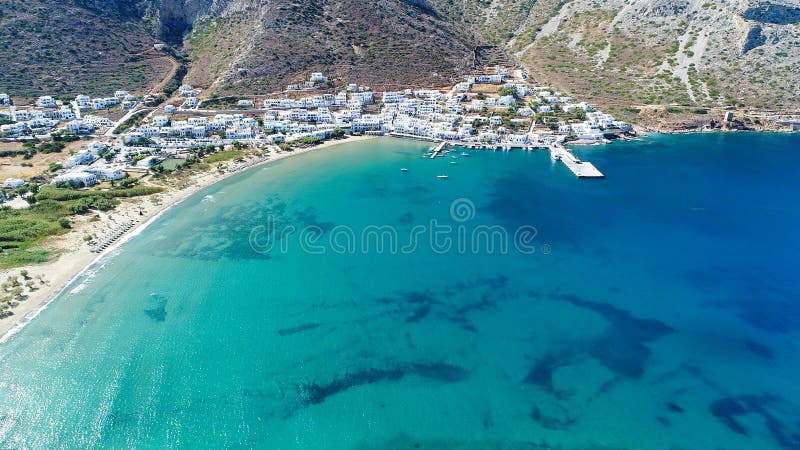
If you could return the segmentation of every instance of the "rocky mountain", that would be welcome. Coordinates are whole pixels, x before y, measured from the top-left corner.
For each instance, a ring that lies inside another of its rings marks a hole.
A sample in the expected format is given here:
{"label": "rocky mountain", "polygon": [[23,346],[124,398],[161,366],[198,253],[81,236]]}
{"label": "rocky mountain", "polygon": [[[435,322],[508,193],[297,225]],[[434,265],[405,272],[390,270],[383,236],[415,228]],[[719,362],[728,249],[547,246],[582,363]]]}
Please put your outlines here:
{"label": "rocky mountain", "polygon": [[350,0],[346,1],[274,0],[262,2],[237,1],[216,2],[214,12],[200,17],[186,38],[186,48],[193,61],[187,77],[188,82],[230,92],[264,93],[279,90],[289,83],[303,79],[312,71],[324,72],[338,82],[353,81],[379,88],[387,88],[413,85],[446,86],[472,67],[477,39],[471,33],[444,19],[423,0]]}
{"label": "rocky mountain", "polygon": [[566,0],[535,11],[524,20],[505,48],[522,61],[536,78],[571,92],[581,94],[599,103],[625,105],[671,104],[705,106],[744,104],[749,107],[773,109],[800,109],[800,0]]}
{"label": "rocky mountain", "polygon": [[153,42],[165,41],[186,54],[186,81],[220,93],[263,93],[275,91],[313,71],[325,71],[338,83],[354,81],[380,89],[407,85],[446,86],[475,66],[500,62],[522,63],[537,81],[615,109],[635,111],[650,105],[677,105],[698,108],[735,104],[774,109],[797,109],[800,105],[800,0],[141,0],[7,0],[0,5],[0,56],[5,66],[0,72],[0,91],[19,93],[105,91],[112,85],[141,90],[171,76],[177,62],[152,49]]}
{"label": "rocky mountain", "polygon": [[95,94],[106,94],[122,87],[135,91],[145,91],[169,73],[173,63],[162,53],[152,51],[156,40],[141,20],[131,20],[127,11],[119,10],[112,13],[99,9],[89,8],[77,1],[65,0],[3,0],[0,4],[0,91],[18,95],[35,95],[45,93],[64,95],[84,91]]}

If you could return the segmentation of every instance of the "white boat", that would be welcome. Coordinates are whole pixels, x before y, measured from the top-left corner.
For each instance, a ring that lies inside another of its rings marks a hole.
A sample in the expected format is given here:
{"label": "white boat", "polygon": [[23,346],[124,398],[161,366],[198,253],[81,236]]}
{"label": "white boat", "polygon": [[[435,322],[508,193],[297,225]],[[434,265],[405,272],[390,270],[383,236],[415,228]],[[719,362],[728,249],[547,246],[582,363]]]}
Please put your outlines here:
{"label": "white boat", "polygon": [[447,179],[449,178],[448,175],[438,175],[437,178],[440,179]]}
{"label": "white boat", "polygon": [[452,165],[456,165],[459,164],[455,161],[451,161],[450,164]]}
{"label": "white boat", "polygon": [[468,155],[470,154],[466,152],[462,152],[461,155],[461,156],[466,157],[470,156]]}
{"label": "white boat", "polygon": [[408,169],[406,168],[401,168],[401,170],[400,168],[401,172],[408,172]]}

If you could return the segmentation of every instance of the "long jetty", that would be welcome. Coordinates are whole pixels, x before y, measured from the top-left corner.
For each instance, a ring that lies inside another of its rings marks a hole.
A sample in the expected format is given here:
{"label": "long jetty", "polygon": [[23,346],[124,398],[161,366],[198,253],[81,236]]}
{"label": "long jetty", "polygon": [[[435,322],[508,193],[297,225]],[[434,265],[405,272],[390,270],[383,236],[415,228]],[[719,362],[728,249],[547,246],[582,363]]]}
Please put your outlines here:
{"label": "long jetty", "polygon": [[501,150],[507,151],[517,148],[525,150],[534,150],[538,148],[549,148],[551,157],[554,161],[561,161],[577,178],[605,178],[605,175],[590,162],[583,161],[578,158],[559,142],[548,144],[541,143],[529,144],[516,144],[512,143],[492,144],[487,144],[471,142],[449,141],[423,136],[392,132],[390,135],[396,137],[416,139],[417,140],[438,142],[437,146],[429,152],[429,158],[433,159],[442,155],[448,145],[476,149]]}
{"label": "long jetty", "polygon": [[560,161],[579,178],[605,178],[604,174],[597,169],[592,163],[588,162],[582,161],[560,144],[553,144],[549,146],[552,159]]}
{"label": "long jetty", "polygon": [[433,159],[439,156],[444,151],[446,146],[447,146],[447,143],[448,142],[444,141],[440,143],[432,150],[430,157],[432,159]]}

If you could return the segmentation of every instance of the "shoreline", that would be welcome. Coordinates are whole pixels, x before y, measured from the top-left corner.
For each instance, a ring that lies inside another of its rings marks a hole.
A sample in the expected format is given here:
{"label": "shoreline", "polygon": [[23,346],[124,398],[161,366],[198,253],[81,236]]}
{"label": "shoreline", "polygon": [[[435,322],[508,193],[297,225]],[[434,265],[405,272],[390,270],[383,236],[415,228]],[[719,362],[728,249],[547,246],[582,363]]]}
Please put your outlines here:
{"label": "shoreline", "polygon": [[[377,136],[350,136],[346,139],[326,141],[316,146],[287,152],[271,153],[265,158],[251,158],[238,165],[229,161],[221,165],[236,166],[222,173],[213,169],[192,175],[186,181],[185,187],[166,188],[164,192],[144,197],[128,199],[113,209],[97,215],[102,218],[95,223],[83,216],[75,216],[81,223],[68,233],[54,238],[48,247],[54,247],[62,252],[52,260],[42,264],[23,266],[0,271],[0,277],[6,278],[26,269],[31,277],[44,273],[46,282],[33,291],[27,293],[27,298],[12,310],[15,314],[0,319],[0,345],[5,343],[25,327],[52,303],[79,278],[115,250],[143,231],[169,210],[201,191],[213,185],[240,173],[294,156],[300,155],[343,144],[373,139]],[[101,253],[92,253],[81,237],[88,231],[109,228],[117,224],[115,219],[124,217],[133,220],[135,224]],[[150,205],[145,213],[143,205],[146,201]]]}

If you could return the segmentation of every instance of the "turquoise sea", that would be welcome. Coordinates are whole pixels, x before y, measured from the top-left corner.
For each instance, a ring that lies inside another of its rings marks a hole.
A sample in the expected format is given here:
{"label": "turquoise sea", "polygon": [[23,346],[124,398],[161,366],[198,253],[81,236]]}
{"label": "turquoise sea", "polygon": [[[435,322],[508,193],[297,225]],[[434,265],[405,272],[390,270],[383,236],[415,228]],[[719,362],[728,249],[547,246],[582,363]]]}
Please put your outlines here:
{"label": "turquoise sea", "polygon": [[389,138],[346,144],[250,170],[218,184],[180,204],[86,273],[25,329],[0,347],[0,447],[12,449],[145,448],[387,449],[529,449],[533,448],[732,449],[800,449],[800,231],[798,153],[800,136],[744,133],[649,137],[576,151],[607,174],[606,180],[579,180],[544,152],[460,151],[435,160],[423,159],[427,144]]}

